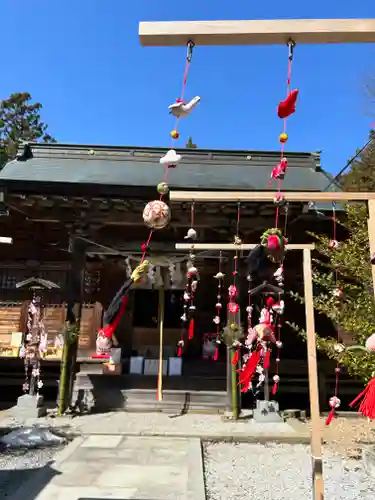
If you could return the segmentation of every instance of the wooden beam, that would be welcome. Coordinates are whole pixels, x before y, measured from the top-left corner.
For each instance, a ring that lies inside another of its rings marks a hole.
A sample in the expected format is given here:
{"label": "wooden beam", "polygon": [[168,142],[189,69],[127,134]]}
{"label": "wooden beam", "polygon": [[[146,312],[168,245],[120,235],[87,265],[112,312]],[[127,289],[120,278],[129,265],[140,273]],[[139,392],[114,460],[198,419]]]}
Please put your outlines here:
{"label": "wooden beam", "polygon": [[306,321],[307,349],[309,384],[309,392],[311,419],[312,426],[311,433],[311,445],[313,493],[313,500],[323,500],[324,496],[323,468],[322,451],[322,433],[320,417],[319,394],[317,359],[315,329],[313,295],[311,255],[311,250],[303,249],[304,292]]}
{"label": "wooden beam", "polygon": [[[170,201],[193,202],[260,202],[273,201],[275,197],[275,192],[271,191],[218,191],[214,192],[208,191],[170,191]],[[303,202],[324,202],[328,203],[333,201],[338,202],[375,200],[375,192],[312,192],[294,191],[290,192],[286,191],[281,193],[286,201]]]}
{"label": "wooden beam", "polygon": [[364,43],[375,43],[375,19],[285,19],[281,20],[250,20],[192,21],[152,22],[140,22],[139,27],[139,37],[142,46],[184,46],[191,40],[197,45],[264,45],[285,44],[291,39],[298,44]]}
{"label": "wooden beam", "polygon": [[13,239],[10,237],[0,237],[0,244],[11,244],[13,243]]}
{"label": "wooden beam", "polygon": [[[368,200],[368,231],[370,251],[371,256],[375,254],[375,200]],[[373,293],[375,299],[375,265],[371,265],[372,276],[373,284]]]}
{"label": "wooden beam", "polygon": [[[246,244],[238,245],[227,243],[178,243],[174,246],[176,250],[188,250],[192,249],[197,250],[222,250],[235,251],[250,250],[256,247],[259,244]],[[310,251],[315,249],[315,244],[291,244],[286,246],[287,250],[308,250]]]}

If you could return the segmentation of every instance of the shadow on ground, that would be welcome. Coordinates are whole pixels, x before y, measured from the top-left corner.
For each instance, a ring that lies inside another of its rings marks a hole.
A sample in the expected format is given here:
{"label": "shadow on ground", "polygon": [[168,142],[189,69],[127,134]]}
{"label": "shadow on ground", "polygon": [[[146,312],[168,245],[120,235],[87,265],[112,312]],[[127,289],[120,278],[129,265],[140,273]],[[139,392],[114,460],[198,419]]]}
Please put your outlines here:
{"label": "shadow on ground", "polygon": [[[0,498],[12,500],[34,500],[54,477],[60,473],[51,467],[52,460],[50,463],[40,468],[36,468],[9,470],[0,470]],[[27,498],[24,496],[26,492],[21,492],[25,486],[28,482]]]}

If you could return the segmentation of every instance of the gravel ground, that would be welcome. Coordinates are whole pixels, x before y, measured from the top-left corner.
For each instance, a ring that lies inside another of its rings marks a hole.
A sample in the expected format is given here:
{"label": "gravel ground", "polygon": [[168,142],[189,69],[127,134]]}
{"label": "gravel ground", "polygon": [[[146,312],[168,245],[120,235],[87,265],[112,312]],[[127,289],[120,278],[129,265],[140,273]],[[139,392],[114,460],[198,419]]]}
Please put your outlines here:
{"label": "gravel ground", "polygon": [[54,448],[43,449],[8,451],[6,450],[0,451],[0,499],[5,499],[10,497],[24,482],[28,480],[41,468],[54,459],[55,456],[63,447],[52,447]]}
{"label": "gravel ground", "polygon": [[[309,447],[302,445],[273,445],[208,443],[204,447],[205,476],[207,495],[207,500],[278,500],[309,500],[312,494],[311,483],[311,463]],[[365,474],[361,461],[345,460],[338,455],[333,455],[326,451],[324,466],[325,490],[327,499],[344,500],[369,500],[375,498],[375,481]]]}

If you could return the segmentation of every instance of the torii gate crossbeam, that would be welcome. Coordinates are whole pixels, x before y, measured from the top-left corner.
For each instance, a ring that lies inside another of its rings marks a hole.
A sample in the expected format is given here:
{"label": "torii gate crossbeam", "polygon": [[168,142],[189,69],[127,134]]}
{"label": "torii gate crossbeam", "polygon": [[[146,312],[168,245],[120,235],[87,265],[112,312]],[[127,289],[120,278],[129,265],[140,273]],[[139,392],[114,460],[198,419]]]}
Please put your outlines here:
{"label": "torii gate crossbeam", "polygon": [[200,46],[245,45],[267,45],[284,44],[291,40],[298,44],[323,44],[364,43],[375,43],[375,19],[287,19],[283,20],[246,20],[200,21],[152,22],[139,22],[139,36],[142,46],[183,46],[191,41]]}

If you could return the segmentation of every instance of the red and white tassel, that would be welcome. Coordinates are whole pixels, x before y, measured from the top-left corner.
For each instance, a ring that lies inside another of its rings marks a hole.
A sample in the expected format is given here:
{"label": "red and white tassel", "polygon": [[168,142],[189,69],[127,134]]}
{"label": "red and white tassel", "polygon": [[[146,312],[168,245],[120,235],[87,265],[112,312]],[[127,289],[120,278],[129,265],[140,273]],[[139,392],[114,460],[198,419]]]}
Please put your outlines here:
{"label": "red and white tassel", "polygon": [[367,385],[365,389],[350,403],[349,407],[357,407],[359,404],[358,410],[363,416],[367,417],[370,421],[375,420],[375,376]]}
{"label": "red and white tassel", "polygon": [[213,359],[215,360],[213,361],[218,361],[219,357],[219,348],[218,344],[217,344]]}
{"label": "red and white tassel", "polygon": [[194,318],[191,318],[189,323],[188,334],[188,339],[191,340],[194,338],[195,325],[195,321]]}
{"label": "red and white tassel", "polygon": [[243,369],[239,371],[239,384],[241,387],[241,392],[247,392],[249,385],[259,363],[261,358],[261,349],[259,345],[252,353]]}
{"label": "red and white tassel", "polygon": [[272,394],[275,395],[277,393],[278,387],[280,380],[280,379],[279,375],[274,375],[273,378],[274,382],[272,390]]}
{"label": "red and white tassel", "polygon": [[180,340],[177,345],[177,355],[178,357],[182,357],[183,354],[184,342],[183,340]]}
{"label": "red and white tassel", "polygon": [[232,364],[233,366],[237,366],[239,361],[239,352],[240,350],[238,346],[236,348],[235,346],[235,351],[232,360]]}

